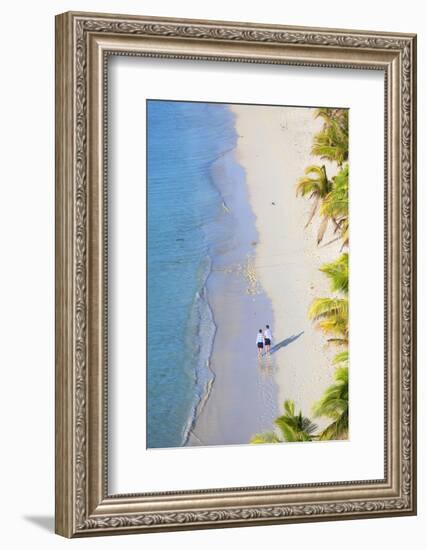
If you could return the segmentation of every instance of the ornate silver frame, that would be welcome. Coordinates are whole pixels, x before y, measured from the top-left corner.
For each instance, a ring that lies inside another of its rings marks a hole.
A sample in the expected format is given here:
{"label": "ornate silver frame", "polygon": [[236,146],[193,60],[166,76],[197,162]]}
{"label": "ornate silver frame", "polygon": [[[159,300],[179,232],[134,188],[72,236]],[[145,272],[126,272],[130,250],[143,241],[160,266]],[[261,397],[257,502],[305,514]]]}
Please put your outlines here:
{"label": "ornate silver frame", "polygon": [[[66,537],[342,519],[416,514],[416,193],[415,186],[416,164],[415,120],[416,98],[416,36],[409,34],[288,27],[229,22],[201,21],[84,13],[66,13],[56,17],[56,510],[56,532]],[[109,496],[107,484],[106,319],[105,251],[106,157],[106,60],[108,55],[128,55],[255,63],[294,64],[303,66],[361,68],[385,71],[386,252],[386,382],[385,479],[359,482],[312,484]]]}

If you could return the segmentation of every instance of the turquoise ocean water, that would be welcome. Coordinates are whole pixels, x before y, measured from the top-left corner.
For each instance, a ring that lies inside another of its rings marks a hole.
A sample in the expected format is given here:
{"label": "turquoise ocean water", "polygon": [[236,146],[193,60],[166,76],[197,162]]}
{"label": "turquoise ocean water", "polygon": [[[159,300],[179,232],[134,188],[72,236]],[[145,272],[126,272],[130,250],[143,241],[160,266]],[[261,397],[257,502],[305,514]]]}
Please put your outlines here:
{"label": "turquoise ocean water", "polygon": [[148,225],[147,248],[148,287],[147,354],[147,448],[175,447],[184,445],[199,403],[205,397],[214,376],[209,367],[209,360],[216,327],[206,295],[205,284],[210,273],[213,253],[231,238],[231,226],[215,223],[221,215],[223,200],[212,179],[211,168],[214,161],[236,146],[237,136],[234,126],[234,117],[227,105],[217,104],[148,100],[147,105],[148,137],[147,166],[147,201]]}

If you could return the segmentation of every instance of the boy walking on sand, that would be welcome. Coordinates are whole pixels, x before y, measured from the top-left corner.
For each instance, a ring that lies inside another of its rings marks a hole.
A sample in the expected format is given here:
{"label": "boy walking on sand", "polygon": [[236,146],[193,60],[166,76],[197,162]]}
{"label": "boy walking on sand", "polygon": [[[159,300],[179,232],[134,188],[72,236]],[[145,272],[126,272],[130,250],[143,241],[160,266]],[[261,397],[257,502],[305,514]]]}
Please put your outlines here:
{"label": "boy walking on sand", "polygon": [[270,328],[270,327],[267,323],[264,333],[264,342],[266,350],[266,353],[270,354],[270,349],[272,338],[272,334]]}

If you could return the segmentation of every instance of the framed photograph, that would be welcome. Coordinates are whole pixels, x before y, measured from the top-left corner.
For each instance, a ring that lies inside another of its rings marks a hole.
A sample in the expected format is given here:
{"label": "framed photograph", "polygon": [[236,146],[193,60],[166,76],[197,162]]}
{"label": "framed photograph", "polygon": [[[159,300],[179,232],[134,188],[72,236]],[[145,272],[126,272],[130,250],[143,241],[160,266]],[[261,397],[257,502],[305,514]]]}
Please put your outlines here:
{"label": "framed photograph", "polygon": [[407,515],[416,514],[416,197],[415,193],[416,37],[410,34],[322,29],[70,12],[56,17],[56,533],[68,537]]}

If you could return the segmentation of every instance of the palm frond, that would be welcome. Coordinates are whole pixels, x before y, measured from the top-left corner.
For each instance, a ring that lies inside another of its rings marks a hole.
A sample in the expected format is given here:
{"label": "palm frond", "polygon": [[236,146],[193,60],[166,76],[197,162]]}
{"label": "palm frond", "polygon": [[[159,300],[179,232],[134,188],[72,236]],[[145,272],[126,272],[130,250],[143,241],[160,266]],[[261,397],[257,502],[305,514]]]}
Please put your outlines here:
{"label": "palm frond", "polygon": [[333,419],[332,423],[328,425],[326,429],[321,432],[318,439],[341,439],[348,436],[348,405],[349,401],[348,380],[348,367],[341,367],[336,369],[334,376],[335,382],[327,388],[322,397],[313,407],[313,413],[315,417],[319,417],[323,416]]}
{"label": "palm frond", "polygon": [[332,188],[332,184],[328,179],[325,168],[324,166],[310,165],[305,170],[305,176],[299,179],[297,186],[297,195],[305,196],[309,194],[312,196],[324,197],[329,193]]}
{"label": "palm frond", "polygon": [[331,290],[335,292],[336,291],[348,294],[349,280],[348,257],[348,253],[343,253],[338,259],[333,262],[321,266],[320,270],[327,275],[331,283]]}
{"label": "palm frond", "polygon": [[319,435],[318,439],[322,441],[327,440],[341,440],[348,439],[348,412],[341,415],[334,421],[327,426]]}
{"label": "palm frond", "polygon": [[274,443],[278,443],[282,442],[274,432],[268,432],[264,433],[256,434],[251,438],[250,443],[253,444],[259,444]]}
{"label": "palm frond", "polygon": [[327,339],[328,343],[334,343],[338,345],[344,345],[348,344],[348,330],[347,325],[348,323],[346,319],[338,318],[333,318],[329,319],[326,319],[318,322],[317,327],[325,333],[334,336]]}
{"label": "palm frond", "polygon": [[321,210],[321,214],[341,221],[348,218],[349,206],[349,167],[347,163],[334,178],[332,178],[331,188],[328,194],[323,199]]}
{"label": "palm frond", "polygon": [[323,119],[323,125],[321,131],[315,135],[312,148],[312,154],[320,156],[321,158],[336,162],[341,166],[348,158],[348,110],[342,109],[321,108],[316,111],[315,116]]}
{"label": "palm frond", "polygon": [[286,442],[305,441],[312,441],[314,432],[317,430],[317,425],[312,422],[309,418],[303,416],[301,410],[297,415],[295,411],[295,405],[293,401],[287,400],[284,405],[285,414],[279,417],[275,420],[275,424],[278,426],[282,433]]}
{"label": "palm frond", "polygon": [[349,357],[349,351],[347,350],[336,354],[332,361],[333,366],[339,365],[346,366],[348,365]]}
{"label": "palm frond", "polygon": [[286,400],[284,403],[284,407],[285,413],[289,416],[295,416],[295,403],[291,400]]}
{"label": "palm frond", "polygon": [[284,416],[276,418],[275,423],[279,428],[286,442],[295,442],[300,440],[293,426],[290,425]]}
{"label": "palm frond", "polygon": [[339,318],[348,319],[348,298],[331,298],[327,297],[325,298],[318,298],[313,301],[308,311],[309,318],[315,321],[334,318],[341,319]]}
{"label": "palm frond", "polygon": [[308,315],[310,319],[317,323],[317,327],[326,333],[335,336],[328,341],[331,343],[342,344],[348,342],[348,298],[317,298],[312,303],[309,309]]}

